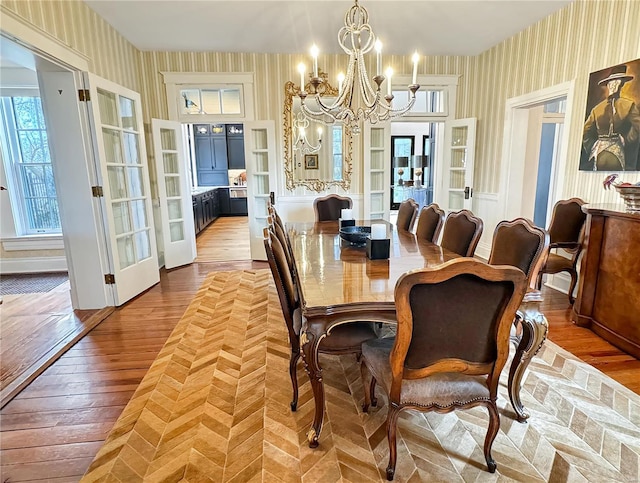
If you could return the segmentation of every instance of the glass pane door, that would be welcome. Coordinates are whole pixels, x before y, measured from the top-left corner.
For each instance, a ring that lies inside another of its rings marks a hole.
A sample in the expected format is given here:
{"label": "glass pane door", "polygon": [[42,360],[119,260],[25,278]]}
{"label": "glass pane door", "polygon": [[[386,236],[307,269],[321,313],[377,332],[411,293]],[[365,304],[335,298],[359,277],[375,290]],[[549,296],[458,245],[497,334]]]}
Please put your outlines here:
{"label": "glass pane door", "polygon": [[195,232],[190,181],[187,174],[186,158],[180,122],[152,119],[152,127],[158,184],[164,253],[164,264],[167,269],[192,263],[196,256]]}
{"label": "glass pane door", "polygon": [[444,195],[441,199],[441,205],[450,211],[458,211],[462,209],[472,210],[474,153],[475,149],[475,136],[476,118],[458,120],[447,123],[445,139],[446,150],[444,176],[442,187]]}
{"label": "glass pane door", "polygon": [[149,178],[139,94],[99,77],[89,75],[88,80],[91,87],[91,105],[96,131],[99,168],[101,175],[108,228],[107,233],[110,246],[111,269],[115,278],[116,305],[120,305],[158,281],[159,277]]}
{"label": "glass pane door", "polygon": [[245,157],[247,177],[248,214],[249,220],[251,256],[253,260],[266,260],[263,239],[263,228],[267,226],[267,220],[268,214],[267,205],[272,193],[276,193],[275,134],[275,125],[273,121],[252,121],[244,124]]}

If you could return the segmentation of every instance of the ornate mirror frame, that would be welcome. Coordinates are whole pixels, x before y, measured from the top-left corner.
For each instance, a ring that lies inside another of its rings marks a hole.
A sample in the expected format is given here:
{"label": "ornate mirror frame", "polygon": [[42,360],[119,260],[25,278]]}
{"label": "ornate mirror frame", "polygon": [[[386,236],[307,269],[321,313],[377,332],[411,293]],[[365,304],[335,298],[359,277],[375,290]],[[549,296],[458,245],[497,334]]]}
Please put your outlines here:
{"label": "ornate mirror frame", "polygon": [[[342,180],[330,180],[310,179],[296,180],[294,176],[293,136],[293,102],[300,92],[300,88],[290,81],[285,84],[285,97],[283,115],[284,159],[284,166],[287,190],[292,190],[300,186],[318,192],[324,191],[333,186],[339,186],[347,192],[350,188],[352,172],[352,157],[353,145],[351,131],[348,125],[343,124],[343,175]],[[319,88],[321,96],[332,96],[337,97],[339,91],[327,82],[327,74],[321,72],[320,75],[324,81]],[[305,86],[306,92],[312,92],[312,87],[310,83]]]}

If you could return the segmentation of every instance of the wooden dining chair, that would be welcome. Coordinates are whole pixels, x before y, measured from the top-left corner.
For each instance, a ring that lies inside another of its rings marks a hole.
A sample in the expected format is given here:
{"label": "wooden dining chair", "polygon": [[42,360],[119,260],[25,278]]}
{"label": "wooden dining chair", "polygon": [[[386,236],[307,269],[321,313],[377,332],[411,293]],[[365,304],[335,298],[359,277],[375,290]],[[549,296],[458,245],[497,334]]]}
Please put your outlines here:
{"label": "wooden dining chair", "polygon": [[445,221],[441,245],[444,248],[454,252],[463,257],[472,257],[482,234],[483,228],[483,221],[478,217],[474,216],[472,212],[468,210],[461,210],[449,214]]}
{"label": "wooden dining chair", "polygon": [[386,474],[388,480],[394,479],[397,455],[396,441],[397,423],[400,412],[407,409],[445,413],[460,409],[466,409],[481,405],[488,408],[489,422],[484,442],[484,454],[489,472],[495,472],[496,464],[491,455],[491,448],[500,426],[500,419],[496,403],[499,378],[509,354],[509,335],[510,327],[526,289],[526,279],[522,271],[513,267],[495,267],[474,259],[453,259],[438,268],[428,268],[411,271],[400,277],[395,287],[395,301],[398,325],[396,338],[371,340],[363,343],[361,367],[365,391],[364,413],[368,411],[374,387],[377,381],[388,396],[387,433],[390,454]]}
{"label": "wooden dining chair", "polygon": [[283,222],[273,205],[269,202],[268,207],[268,215],[267,219],[268,225],[274,232],[285,250],[285,253],[290,271],[295,274],[296,267],[295,264],[295,260],[291,243]]}
{"label": "wooden dining chair", "polygon": [[[518,218],[511,221],[501,221],[496,227],[493,237],[491,250],[488,262],[491,265],[506,265],[513,266],[519,269],[525,274],[528,291],[524,298],[541,299],[539,292],[535,289],[536,277],[545,261],[549,244],[549,235],[544,229],[537,227],[529,220],[522,218]],[[528,362],[521,366],[520,362],[523,358],[518,355],[529,354],[529,358],[536,354],[544,341],[544,336],[538,343],[526,340],[522,346],[523,336],[523,317],[519,310],[513,320],[513,328],[510,335],[510,339],[516,349],[516,353],[511,364],[508,388],[511,403],[520,422],[526,421],[528,416],[524,409],[520,396],[521,380]]]}
{"label": "wooden dining chair", "polygon": [[352,198],[344,197],[337,194],[330,194],[326,196],[314,199],[313,204],[315,215],[315,219],[317,222],[322,221],[330,221],[339,220],[341,217],[341,209],[351,209],[353,204]]}
{"label": "wooden dining chair", "polygon": [[[543,274],[555,274],[565,271],[569,273],[571,278],[568,294],[570,304],[574,303],[573,293],[576,285],[578,276],[577,267],[578,260],[583,247],[584,229],[587,214],[582,211],[582,206],[586,203],[578,197],[565,200],[560,200],[554,206],[553,212],[548,231],[550,238],[549,251],[546,262],[537,275],[536,287],[540,290]],[[550,251],[554,249],[563,249],[570,254],[570,258]]]}
{"label": "wooden dining chair", "polygon": [[407,231],[411,232],[413,228],[415,221],[417,217],[419,205],[411,198],[409,198],[400,204],[398,212],[396,226],[399,231]]}
{"label": "wooden dining chair", "polygon": [[[302,326],[302,314],[299,289],[299,283],[295,274],[289,268],[285,249],[273,230],[268,227],[263,230],[264,238],[264,244],[268,262],[275,284],[288,333],[291,351],[289,369],[293,392],[293,396],[290,406],[293,412],[297,410],[298,396],[297,363],[300,357],[300,334]],[[329,335],[322,339],[319,346],[319,353],[336,354],[354,354],[359,358],[361,354],[361,347],[363,342],[378,337],[372,322],[353,322],[346,324],[340,325],[331,329]]]}
{"label": "wooden dining chair", "polygon": [[508,265],[517,267],[526,274],[528,288],[534,288],[538,273],[545,261],[546,252],[549,245],[549,234],[543,229],[535,226],[531,221],[524,218],[518,218],[511,221],[502,221],[496,226],[493,236],[492,245],[488,263],[492,265]]}
{"label": "wooden dining chair", "polygon": [[419,216],[416,231],[416,238],[428,241],[436,244],[444,223],[445,217],[445,212],[435,203],[433,203],[421,209]]}

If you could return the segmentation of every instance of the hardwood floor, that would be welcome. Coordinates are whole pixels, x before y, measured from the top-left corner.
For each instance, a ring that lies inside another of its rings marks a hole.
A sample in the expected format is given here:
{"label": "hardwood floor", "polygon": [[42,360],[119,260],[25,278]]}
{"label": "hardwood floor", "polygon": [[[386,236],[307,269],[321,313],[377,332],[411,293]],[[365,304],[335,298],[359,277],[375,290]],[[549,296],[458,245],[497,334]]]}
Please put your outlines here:
{"label": "hardwood floor", "polygon": [[[118,309],[74,346],[0,411],[0,453],[2,481],[43,481],[60,482],[79,481],[136,388],[208,273],[218,271],[269,267],[265,263],[246,260],[229,262],[201,262],[169,271],[162,270],[160,283]],[[545,288],[544,312],[550,323],[549,339],[640,394],[640,362],[615,348],[588,330],[576,327],[568,319],[569,310],[566,295]],[[230,238],[228,250],[237,243]],[[200,235],[197,243],[204,243]]]}
{"label": "hardwood floor", "polygon": [[5,295],[0,306],[0,341],[0,358],[2,362],[0,373],[0,407],[2,407],[49,366],[63,353],[104,319],[113,309],[93,310],[72,310],[69,281],[48,292],[10,295]]}
{"label": "hardwood floor", "polygon": [[197,262],[203,262],[245,260],[251,260],[248,217],[221,217],[216,220],[198,235],[196,240],[197,252]]}
{"label": "hardwood floor", "polygon": [[545,297],[543,312],[549,321],[549,328],[548,338],[552,341],[582,360],[591,365],[638,394],[640,394],[640,360],[620,350],[595,334],[589,329],[578,327],[570,321],[570,309],[566,295],[557,291],[545,287],[543,292]]}

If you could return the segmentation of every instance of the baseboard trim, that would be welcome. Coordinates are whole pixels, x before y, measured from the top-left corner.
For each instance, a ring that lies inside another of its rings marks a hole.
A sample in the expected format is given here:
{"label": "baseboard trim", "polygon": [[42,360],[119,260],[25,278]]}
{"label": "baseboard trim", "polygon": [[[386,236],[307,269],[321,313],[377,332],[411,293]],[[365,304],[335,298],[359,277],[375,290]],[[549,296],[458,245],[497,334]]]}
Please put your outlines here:
{"label": "baseboard trim", "polygon": [[565,294],[568,294],[569,287],[571,280],[570,276],[564,273],[559,273],[552,275],[545,275],[543,280],[544,285],[554,289]]}
{"label": "baseboard trim", "polygon": [[6,274],[13,273],[32,273],[51,272],[66,271],[68,270],[66,257],[31,257],[29,258],[6,258],[0,259],[0,273]]}

